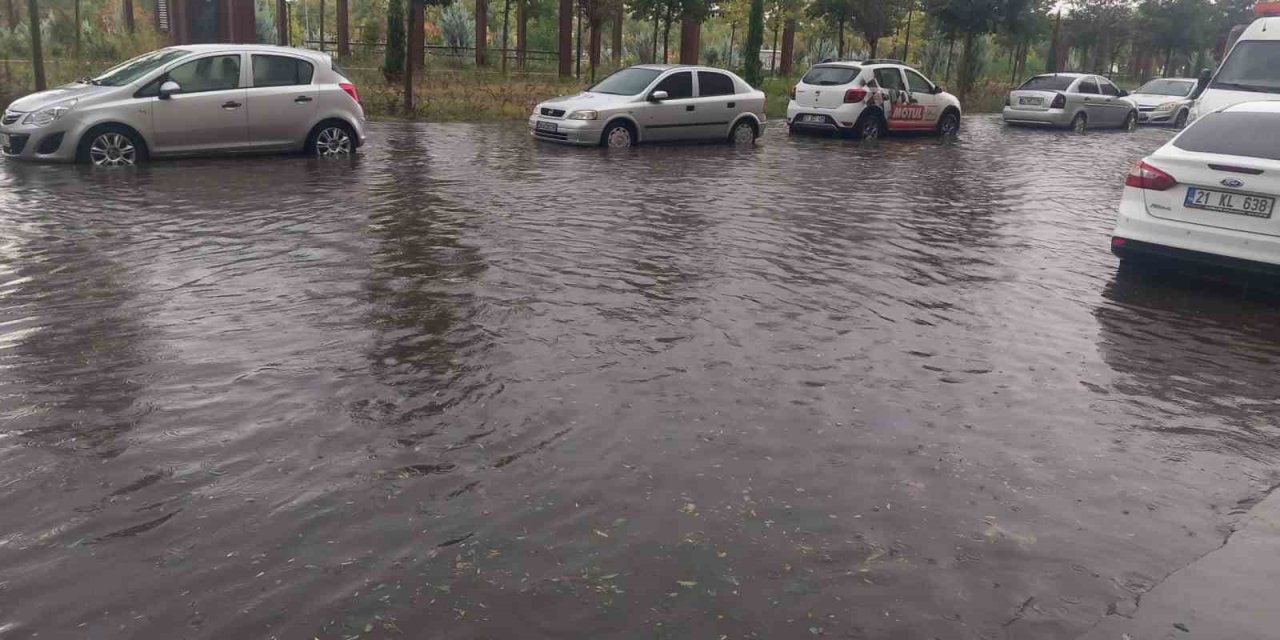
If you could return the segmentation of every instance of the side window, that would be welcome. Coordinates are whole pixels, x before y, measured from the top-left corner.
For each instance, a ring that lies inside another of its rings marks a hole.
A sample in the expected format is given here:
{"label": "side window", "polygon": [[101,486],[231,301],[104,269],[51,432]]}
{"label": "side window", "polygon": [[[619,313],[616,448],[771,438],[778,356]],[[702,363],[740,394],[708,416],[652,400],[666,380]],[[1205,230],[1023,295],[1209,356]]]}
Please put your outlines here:
{"label": "side window", "polygon": [[884,89],[899,90],[905,90],[901,74],[897,68],[887,67],[874,69],[874,75],[879,86]]}
{"label": "side window", "polygon": [[253,87],[269,87],[303,85],[307,85],[311,83],[314,70],[311,64],[305,61],[292,57],[269,55],[260,55],[254,54],[252,58],[253,74]]}
{"label": "side window", "polygon": [[150,82],[145,85],[136,92],[135,97],[139,98],[152,97],[158,97],[160,85],[166,80],[166,76],[162,74],[161,76]]}
{"label": "side window", "polygon": [[667,91],[669,99],[689,98],[693,97],[693,77],[692,72],[685,72],[673,73],[659,82],[653,91]]}
{"label": "side window", "polygon": [[1109,81],[1104,79],[1100,79],[1099,83],[1102,93],[1109,96],[1119,97],[1120,93],[1117,87]]}
{"label": "side window", "polygon": [[698,72],[699,95],[703,97],[712,96],[732,95],[736,93],[735,85],[732,79],[726,75],[721,73],[702,71]]}
{"label": "side window", "polygon": [[1077,93],[1084,94],[1099,94],[1100,92],[1096,82],[1091,79],[1080,80],[1077,90]]}
{"label": "side window", "polygon": [[909,89],[914,93],[931,93],[932,89],[932,84],[921,75],[913,70],[907,69],[905,72]]}
{"label": "side window", "polygon": [[235,89],[240,87],[240,67],[241,57],[237,55],[224,55],[203,58],[181,65],[171,70],[167,75],[168,79],[178,83],[183,94]]}

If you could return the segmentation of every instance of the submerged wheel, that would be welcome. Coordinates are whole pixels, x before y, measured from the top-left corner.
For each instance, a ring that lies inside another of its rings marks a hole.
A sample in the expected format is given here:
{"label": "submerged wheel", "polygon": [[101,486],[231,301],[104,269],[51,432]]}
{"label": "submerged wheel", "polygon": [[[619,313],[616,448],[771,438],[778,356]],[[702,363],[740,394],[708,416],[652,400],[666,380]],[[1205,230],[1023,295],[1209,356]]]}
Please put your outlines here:
{"label": "submerged wheel", "polygon": [[80,161],[91,164],[95,167],[117,167],[134,166],[146,159],[146,150],[144,145],[135,133],[123,127],[108,126],[90,132],[83,138],[77,155]]}
{"label": "submerged wheel", "polygon": [[937,126],[937,133],[943,136],[952,136],[958,134],[960,127],[960,119],[957,113],[948,111],[942,115]]}
{"label": "submerged wheel", "polygon": [[602,137],[602,145],[608,148],[630,148],[635,144],[634,135],[630,127],[622,123],[615,123],[607,127]]}
{"label": "submerged wheel", "polygon": [[730,134],[730,143],[741,145],[749,145],[754,143],[758,137],[754,126],[748,120],[743,120],[736,124]]}
{"label": "submerged wheel", "polygon": [[873,113],[868,113],[863,116],[856,127],[857,136],[864,141],[874,141],[880,139],[884,133],[883,128],[883,124],[880,117]]}
{"label": "submerged wheel", "polygon": [[319,157],[335,157],[351,155],[355,148],[355,135],[351,128],[344,123],[336,122],[329,122],[318,126],[311,136],[308,146],[308,152]]}
{"label": "submerged wheel", "polygon": [[1189,115],[1188,111],[1184,109],[1180,111],[1178,115],[1177,115],[1173,124],[1175,128],[1180,129],[1185,128]]}
{"label": "submerged wheel", "polygon": [[1138,124],[1138,118],[1137,113],[1131,111],[1126,116],[1125,120],[1122,125],[1122,127],[1125,131],[1130,132],[1136,131]]}
{"label": "submerged wheel", "polygon": [[1083,113],[1079,113],[1071,120],[1070,129],[1077,133],[1085,133],[1087,129],[1087,116]]}

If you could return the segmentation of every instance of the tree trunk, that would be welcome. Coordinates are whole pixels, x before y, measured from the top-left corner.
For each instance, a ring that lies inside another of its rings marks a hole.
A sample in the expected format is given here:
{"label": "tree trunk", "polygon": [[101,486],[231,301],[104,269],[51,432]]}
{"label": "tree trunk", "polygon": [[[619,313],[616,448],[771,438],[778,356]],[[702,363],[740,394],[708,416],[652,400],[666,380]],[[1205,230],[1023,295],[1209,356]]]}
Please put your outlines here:
{"label": "tree trunk", "polygon": [[344,58],[350,56],[351,52],[350,47],[349,4],[349,0],[336,0],[336,20],[337,48],[338,56]]}
{"label": "tree trunk", "polygon": [[591,81],[594,85],[596,74],[596,70],[600,63],[602,44],[602,35],[603,21],[599,16],[589,22],[590,33],[589,38],[589,50],[588,54],[591,67]]}
{"label": "tree trunk", "polygon": [[658,40],[660,25],[660,18],[659,13],[655,12],[653,28],[652,48],[651,52],[650,61],[651,64],[656,63],[657,57]]}
{"label": "tree trunk", "polygon": [[572,75],[573,67],[573,32],[573,22],[574,0],[559,0],[558,31],[558,59],[559,65],[558,72],[561,77],[568,77]]}
{"label": "tree trunk", "polygon": [[909,49],[911,32],[911,28],[914,6],[914,2],[913,5],[909,7],[906,26],[906,31],[903,56],[903,62],[910,65],[909,54]]}
{"label": "tree trunk", "polygon": [[679,64],[697,65],[699,57],[701,21],[691,17],[683,17],[681,23],[681,38]]}
{"label": "tree trunk", "polygon": [[728,61],[727,68],[732,69],[733,67],[733,48],[736,37],[736,21],[731,24],[731,31],[727,51],[727,57]]}
{"label": "tree trunk", "polygon": [[74,29],[73,52],[74,57],[78,59],[80,57],[81,31],[81,0],[74,0]]}
{"label": "tree trunk", "polygon": [[845,37],[844,20],[842,17],[838,22],[839,33],[838,36],[838,52],[837,59],[843,60],[845,56]]}
{"label": "tree trunk", "polygon": [[516,35],[517,65],[521,70],[525,70],[527,39],[527,4],[528,0],[517,0],[517,26]]}
{"label": "tree trunk", "polygon": [[[127,32],[131,34],[135,32],[136,28],[134,14],[133,0],[122,0],[122,7],[123,21]],[[12,18],[13,5],[12,0],[8,0]]]}
{"label": "tree trunk", "polygon": [[582,48],[583,50],[582,37],[582,30],[581,7],[582,0],[578,0],[578,15],[576,18],[576,44],[575,67],[575,77],[581,78]]}
{"label": "tree trunk", "polygon": [[960,74],[959,73],[960,96],[962,100],[967,98],[972,88],[974,80],[972,75],[973,69],[974,42],[976,38],[976,34],[972,31],[966,31],[964,38],[964,51],[962,56]]}
{"label": "tree trunk", "polygon": [[35,91],[43,91],[47,88],[43,58],[39,13],[37,0],[28,0],[28,11],[30,26],[30,38],[32,50],[32,64],[35,87]]}
{"label": "tree trunk", "polygon": [[488,27],[487,22],[488,4],[488,0],[475,0],[475,62],[477,67],[484,67],[488,65],[487,52],[487,43]]}
{"label": "tree trunk", "polygon": [[324,0],[319,0],[319,33],[320,51],[324,53],[325,45],[325,4]]}
{"label": "tree trunk", "polygon": [[611,50],[612,56],[612,65],[615,69],[621,67],[623,43],[624,13],[622,7],[618,6],[616,10],[611,34],[612,36]]}
{"label": "tree trunk", "polygon": [[409,0],[409,18],[407,26],[407,35],[406,60],[404,72],[404,103],[406,116],[412,117],[414,113],[414,94],[415,78],[418,69],[425,59],[424,36],[424,0]]}
{"label": "tree trunk", "polygon": [[944,80],[945,83],[950,84],[951,77],[950,77],[955,41],[954,35],[949,35],[948,38],[949,45]]}
{"label": "tree trunk", "polygon": [[290,33],[288,15],[288,6],[286,0],[276,0],[276,18],[277,44],[281,46],[290,46]]}
{"label": "tree trunk", "polygon": [[869,47],[869,58],[873,59],[877,59],[878,45],[879,37],[865,37]]}
{"label": "tree trunk", "polygon": [[779,69],[780,74],[786,76],[791,74],[793,65],[796,23],[796,19],[788,19],[784,24],[782,36],[782,46]]}
{"label": "tree trunk", "polygon": [[1172,47],[1169,47],[1166,54],[1164,67],[1163,70],[1163,74],[1166,78],[1170,75],[1173,57],[1173,51]]}
{"label": "tree trunk", "polygon": [[19,19],[18,12],[18,8],[15,0],[6,0],[6,7],[7,25],[11,33],[16,32]]}
{"label": "tree trunk", "polygon": [[663,29],[663,63],[665,64],[669,63],[669,37],[671,26],[673,19],[669,8],[664,16]]}
{"label": "tree trunk", "polygon": [[504,0],[501,47],[500,57],[501,61],[501,70],[505,75],[507,68],[507,63],[509,43],[509,30],[510,0]]}

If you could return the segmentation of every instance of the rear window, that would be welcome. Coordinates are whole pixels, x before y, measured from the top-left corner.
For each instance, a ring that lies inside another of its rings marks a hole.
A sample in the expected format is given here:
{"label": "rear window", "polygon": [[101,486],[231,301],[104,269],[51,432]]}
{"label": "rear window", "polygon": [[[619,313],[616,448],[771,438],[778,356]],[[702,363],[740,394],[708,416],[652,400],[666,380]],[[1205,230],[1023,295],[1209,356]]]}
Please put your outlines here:
{"label": "rear window", "polygon": [[699,71],[698,74],[699,96],[712,96],[731,95],[736,93],[734,81],[728,76],[722,73]]}
{"label": "rear window", "polygon": [[1075,77],[1054,75],[1043,75],[1030,78],[1017,89],[1022,90],[1053,91],[1065,91],[1075,79]]}
{"label": "rear window", "polygon": [[1280,114],[1268,113],[1228,111],[1208,114],[1199,118],[1173,142],[1174,146],[1184,151],[1233,155],[1280,161]]}
{"label": "rear window", "polygon": [[843,85],[852,82],[861,72],[861,68],[842,66],[815,66],[810,69],[802,79],[803,83],[811,85],[829,86],[834,85]]}
{"label": "rear window", "polygon": [[341,76],[345,79],[350,79],[351,77],[346,71],[336,60],[331,60],[331,69],[337,74]]}
{"label": "rear window", "polygon": [[265,55],[253,54],[252,59],[254,83],[253,87],[269,87],[303,85],[307,85],[311,83],[314,71],[311,64],[299,59],[285,56]]}

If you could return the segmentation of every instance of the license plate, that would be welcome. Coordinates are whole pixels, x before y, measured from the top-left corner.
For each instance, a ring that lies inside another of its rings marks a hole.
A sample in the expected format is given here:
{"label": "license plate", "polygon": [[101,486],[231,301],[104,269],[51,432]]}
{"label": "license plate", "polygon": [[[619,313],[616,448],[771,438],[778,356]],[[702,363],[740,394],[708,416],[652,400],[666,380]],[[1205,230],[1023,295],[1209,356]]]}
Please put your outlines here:
{"label": "license plate", "polygon": [[1260,218],[1270,218],[1274,210],[1275,204],[1275,197],[1203,189],[1195,187],[1189,187],[1184,200],[1185,207],[1242,215]]}
{"label": "license plate", "polygon": [[814,123],[826,123],[826,117],[822,115],[810,114],[802,116],[802,120],[805,122]]}
{"label": "license plate", "polygon": [[1043,98],[1037,97],[1020,97],[1018,101],[1018,105],[1034,105],[1038,106],[1043,104]]}
{"label": "license plate", "polygon": [[553,132],[553,133],[558,131],[558,124],[553,122],[538,121],[535,126],[536,130],[549,132]]}

